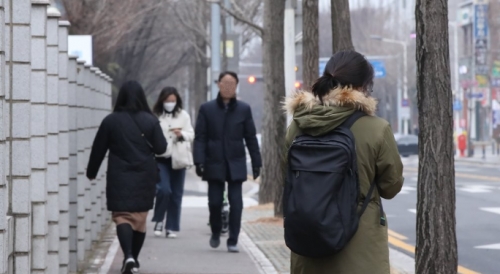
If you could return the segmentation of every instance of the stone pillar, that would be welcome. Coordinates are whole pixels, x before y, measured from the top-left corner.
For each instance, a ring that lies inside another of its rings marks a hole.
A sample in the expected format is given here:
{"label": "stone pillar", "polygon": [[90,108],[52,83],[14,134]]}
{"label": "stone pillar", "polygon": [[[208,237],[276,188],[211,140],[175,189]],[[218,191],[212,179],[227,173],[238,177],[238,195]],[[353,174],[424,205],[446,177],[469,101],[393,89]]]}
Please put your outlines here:
{"label": "stone pillar", "polygon": [[[105,118],[108,113],[103,109],[105,109],[104,105],[106,100],[105,89],[105,74],[99,71],[98,76],[97,86],[98,93],[96,97],[96,110],[97,116],[95,120],[96,130],[100,125],[101,121]],[[100,177],[100,181],[98,187],[98,203],[99,213],[98,218],[100,226],[101,232],[105,229],[108,224],[106,221],[106,213],[107,211],[105,201],[106,169],[103,164],[102,173]]]}
{"label": "stone pillar", "polygon": [[[6,88],[5,67],[5,53],[8,48],[5,44],[6,41],[4,29],[6,24],[0,24],[0,49],[0,112],[3,116],[0,120],[0,193],[0,246],[3,246],[0,250],[0,273],[7,273],[8,269],[8,259],[12,251],[9,244],[9,232],[7,222],[10,217],[6,215],[9,207],[9,197],[6,182],[6,175],[8,174],[5,169],[6,165],[5,161],[9,160],[8,159],[6,151],[5,133],[8,126],[8,120],[4,120],[6,116],[4,110]],[[0,0],[0,22],[7,22],[5,16],[4,2]]]}
{"label": "stone pillar", "polygon": [[85,258],[85,185],[87,181],[85,171],[88,160],[85,156],[85,118],[84,104],[85,92],[84,82],[85,78],[85,69],[84,67],[85,61],[81,60],[77,60],[77,86],[76,90],[77,136],[77,196],[77,237],[78,241],[77,246],[77,253],[78,261],[83,261]]}
{"label": "stone pillar", "polygon": [[[106,74],[105,91],[105,98],[103,103],[104,109],[104,116],[105,116],[112,112],[113,107],[112,102],[112,79],[108,76]],[[106,212],[106,222],[110,222],[111,220],[111,214],[106,208],[107,204],[106,197],[105,192],[106,194],[106,190],[104,187],[102,191],[104,199],[103,200],[103,208],[105,208],[106,209],[105,214]],[[107,168],[106,171],[107,173]]]}
{"label": "stone pillar", "polygon": [[[92,78],[90,69],[92,65],[86,64],[84,70],[84,90],[83,94],[84,96],[83,100],[84,104],[84,114],[83,118],[84,126],[85,137],[84,144],[85,144],[84,151],[84,159],[88,161],[92,144],[92,141],[95,136],[96,135],[92,135],[91,128],[91,116],[92,114],[90,106],[91,94],[91,84]],[[92,236],[91,229],[92,223],[91,205],[92,201],[91,192],[91,182],[85,177],[85,250],[90,250],[92,242]],[[86,171],[86,163],[85,165],[85,173]]]}
{"label": "stone pillar", "polygon": [[67,21],[59,21],[58,39],[59,51],[59,77],[58,92],[59,114],[59,202],[59,235],[60,239],[59,248],[59,273],[68,273],[69,255],[69,149],[68,102],[68,29],[71,24]]}
{"label": "stone pillar", "polygon": [[47,6],[50,4],[48,0],[32,0],[31,13],[31,59],[32,63],[31,78],[31,166],[32,170],[30,187],[31,191],[32,213],[32,260],[31,273],[46,273],[47,263],[47,224],[48,222],[46,214],[47,186],[46,178],[47,174],[47,153],[46,149],[47,135],[46,123],[47,115],[47,70],[46,47],[47,25]]}
{"label": "stone pillar", "polygon": [[70,227],[69,234],[69,273],[76,273],[78,261],[77,253],[78,247],[77,249],[78,238],[77,234],[78,220],[78,188],[77,183],[78,173],[77,156],[78,152],[77,137],[77,102],[76,98],[77,80],[77,56],[70,56],[68,66],[68,104],[69,108],[68,113],[69,141],[69,223]]}
{"label": "stone pillar", "polygon": [[47,155],[48,159],[47,174],[47,189],[48,193],[47,197],[48,227],[48,265],[47,273],[59,273],[59,250],[60,246],[59,227],[59,153],[59,96],[59,46],[58,48],[59,40],[58,36],[60,12],[54,7],[48,7],[47,34],[47,60],[48,64],[47,69],[47,128],[48,132],[47,141]]}
{"label": "stone pillar", "polygon": [[[97,117],[97,113],[95,108],[95,104],[97,95],[96,88],[97,80],[96,74],[98,69],[91,66],[88,81],[89,96],[88,105],[90,113],[89,120],[89,137],[92,138],[96,136],[95,126],[95,122]],[[94,180],[90,182],[90,195],[91,205],[90,209],[91,213],[91,238],[93,242],[98,239],[97,217],[98,213],[97,204],[98,188],[100,185],[100,176],[102,171],[100,169],[99,172]]]}
{"label": "stone pillar", "polygon": [[30,28],[31,18],[31,0],[5,0],[6,14],[5,18],[6,25],[5,36],[7,44],[6,53],[6,95],[7,121],[8,151],[6,155],[10,156],[7,165],[8,169],[6,173],[8,177],[9,200],[8,214],[13,217],[14,225],[13,238],[13,245],[14,249],[13,268],[8,269],[14,273],[30,273],[31,267],[31,202],[30,195],[31,153],[30,143],[31,135],[30,129],[31,97],[30,87],[31,67],[31,32]]}

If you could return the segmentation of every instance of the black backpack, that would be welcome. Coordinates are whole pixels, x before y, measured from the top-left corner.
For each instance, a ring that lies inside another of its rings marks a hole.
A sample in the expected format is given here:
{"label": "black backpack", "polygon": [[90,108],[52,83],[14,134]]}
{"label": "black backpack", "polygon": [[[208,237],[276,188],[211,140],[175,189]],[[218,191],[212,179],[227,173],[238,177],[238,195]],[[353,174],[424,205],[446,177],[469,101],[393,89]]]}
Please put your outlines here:
{"label": "black backpack", "polygon": [[[364,113],[357,111],[342,124],[332,131],[322,136],[301,135],[295,138],[288,152],[288,164],[283,201],[284,205],[284,217],[285,241],[288,247],[296,254],[308,257],[323,257],[335,254],[344,248],[357,231],[359,219],[367,207],[376,183],[371,184],[370,189],[364,202],[361,211],[357,212],[360,195],[355,140],[350,128]],[[381,225],[385,225],[385,218],[381,207]]]}

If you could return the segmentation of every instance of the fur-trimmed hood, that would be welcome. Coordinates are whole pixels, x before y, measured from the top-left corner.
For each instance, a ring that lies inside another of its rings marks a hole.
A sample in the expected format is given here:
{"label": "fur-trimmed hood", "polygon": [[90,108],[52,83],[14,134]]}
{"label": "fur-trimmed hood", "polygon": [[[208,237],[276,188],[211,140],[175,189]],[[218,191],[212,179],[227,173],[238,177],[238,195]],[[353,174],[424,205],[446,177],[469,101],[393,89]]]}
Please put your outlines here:
{"label": "fur-trimmed hood", "polygon": [[366,96],[363,92],[347,87],[333,89],[328,95],[324,96],[322,102],[309,91],[300,91],[292,95],[285,100],[284,107],[287,112],[292,115],[294,121],[303,132],[315,136],[324,134],[334,129],[339,126],[352,114],[357,110],[364,111],[367,115],[374,116],[377,108],[377,101],[374,97]]}
{"label": "fur-trimmed hood", "polygon": [[364,93],[348,87],[338,88],[333,90],[323,98],[323,103],[309,91],[301,91],[297,92],[286,99],[284,105],[285,110],[290,114],[293,115],[298,109],[303,108],[307,110],[312,110],[312,108],[316,106],[329,107],[340,107],[351,108],[356,110],[360,110],[371,116],[375,115],[378,101],[374,98],[369,96],[367,97]]}

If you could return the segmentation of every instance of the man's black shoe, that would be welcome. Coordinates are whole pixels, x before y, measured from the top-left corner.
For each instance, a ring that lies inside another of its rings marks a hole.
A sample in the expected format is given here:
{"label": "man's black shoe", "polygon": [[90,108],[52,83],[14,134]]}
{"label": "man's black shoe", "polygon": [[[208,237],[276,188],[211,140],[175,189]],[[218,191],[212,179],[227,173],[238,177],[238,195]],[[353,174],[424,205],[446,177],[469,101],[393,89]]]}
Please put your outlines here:
{"label": "man's black shoe", "polygon": [[210,241],[210,246],[213,248],[218,248],[220,244],[220,236],[214,235],[212,235]]}

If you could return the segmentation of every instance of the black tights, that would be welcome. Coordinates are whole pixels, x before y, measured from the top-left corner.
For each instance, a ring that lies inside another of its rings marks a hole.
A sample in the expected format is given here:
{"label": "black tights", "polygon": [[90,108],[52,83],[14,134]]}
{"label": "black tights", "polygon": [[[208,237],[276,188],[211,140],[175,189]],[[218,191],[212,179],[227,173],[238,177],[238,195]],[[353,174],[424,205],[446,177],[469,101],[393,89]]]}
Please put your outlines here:
{"label": "black tights", "polygon": [[117,226],[117,235],[125,258],[133,258],[137,261],[138,257],[143,245],[145,238],[146,233],[139,232],[133,230],[131,224],[121,224]]}

